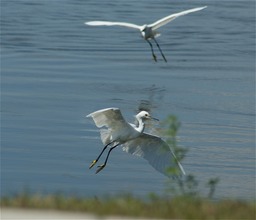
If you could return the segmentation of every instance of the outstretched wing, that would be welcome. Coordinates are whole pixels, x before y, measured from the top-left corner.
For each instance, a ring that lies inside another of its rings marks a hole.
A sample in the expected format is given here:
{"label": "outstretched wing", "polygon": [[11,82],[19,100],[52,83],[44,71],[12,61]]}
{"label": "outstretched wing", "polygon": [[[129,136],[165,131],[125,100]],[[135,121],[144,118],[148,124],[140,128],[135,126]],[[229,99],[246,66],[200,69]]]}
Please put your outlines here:
{"label": "outstretched wing", "polygon": [[93,26],[121,26],[125,27],[132,28],[140,30],[141,28],[141,26],[135,24],[123,22],[117,22],[101,21],[92,21],[88,22],[85,22],[85,24]]}
{"label": "outstretched wing", "polygon": [[116,108],[107,108],[105,109],[99,110],[92,113],[86,116],[87,117],[92,117],[93,121],[94,119],[95,125],[99,128],[104,127],[104,126],[113,130],[120,128],[123,126],[127,126],[128,124],[123,117],[121,113],[120,109]]}
{"label": "outstretched wing", "polygon": [[201,10],[207,7],[208,6],[204,6],[204,7],[195,8],[184,11],[178,13],[172,14],[161,19],[149,25],[148,26],[152,28],[154,30],[155,30],[164,25],[175,19],[180,16],[188,14],[194,12]]}
{"label": "outstretched wing", "polygon": [[173,168],[178,167],[181,173],[185,175],[185,172],[181,164],[178,162],[176,157],[170,148],[168,144],[159,137],[144,133],[142,135],[135,139],[129,141],[123,144],[123,150],[131,154],[142,157],[148,161],[150,165],[156,169],[158,171],[164,174],[165,175],[170,176],[167,172],[168,167],[169,168]]}
{"label": "outstretched wing", "polygon": [[[92,117],[97,127],[100,128],[101,138],[102,141],[105,145],[110,143],[111,141],[115,141],[116,136],[114,135],[120,133],[121,136],[123,130],[128,132],[131,131],[132,127],[129,123],[127,123],[121,113],[120,109],[116,108],[105,108],[107,109],[98,110],[86,116],[88,117]],[[102,128],[102,127],[106,127],[107,128]]]}

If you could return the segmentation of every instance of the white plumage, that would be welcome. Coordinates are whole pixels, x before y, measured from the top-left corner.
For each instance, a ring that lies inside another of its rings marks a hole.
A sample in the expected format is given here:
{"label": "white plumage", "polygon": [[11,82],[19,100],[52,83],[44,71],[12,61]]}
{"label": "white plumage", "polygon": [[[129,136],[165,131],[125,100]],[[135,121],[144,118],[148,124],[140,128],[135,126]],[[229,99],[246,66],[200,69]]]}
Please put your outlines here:
{"label": "white plumage", "polygon": [[96,173],[100,171],[105,167],[108,160],[109,155],[112,150],[119,145],[122,145],[125,152],[141,157],[145,159],[158,171],[166,175],[167,175],[167,168],[173,167],[177,167],[181,173],[185,175],[185,171],[168,145],[168,144],[159,137],[150,134],[144,133],[145,124],[145,120],[149,119],[153,119],[148,112],[142,111],[135,116],[138,123],[138,126],[126,122],[119,109],[117,108],[107,108],[91,113],[86,117],[92,117],[97,127],[101,129],[101,140],[105,146],[99,155],[98,158],[91,163],[90,168],[94,166],[108,146],[111,146],[105,161],[102,165],[98,166]]}
{"label": "white plumage", "polygon": [[203,6],[205,7],[200,7],[187,10],[177,13],[169,15],[161,19],[160,19],[153,23],[146,25],[148,24],[142,25],[138,25],[130,23],[122,22],[99,21],[93,21],[85,22],[85,24],[93,26],[121,26],[136,29],[140,31],[143,37],[149,44],[151,48],[152,55],[154,60],[157,61],[157,59],[153,49],[153,47],[149,39],[153,39],[155,42],[165,62],[167,62],[167,61],[160,47],[155,38],[156,37],[160,35],[156,30],[162,26],[177,18],[178,17],[194,12],[199,11],[207,7],[208,6]]}

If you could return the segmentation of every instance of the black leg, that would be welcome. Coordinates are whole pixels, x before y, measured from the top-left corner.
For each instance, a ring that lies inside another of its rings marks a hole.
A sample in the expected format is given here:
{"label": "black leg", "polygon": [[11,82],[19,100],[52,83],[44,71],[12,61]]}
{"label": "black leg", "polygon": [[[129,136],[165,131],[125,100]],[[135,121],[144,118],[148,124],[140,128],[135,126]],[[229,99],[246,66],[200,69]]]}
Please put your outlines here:
{"label": "black leg", "polygon": [[97,172],[96,170],[96,174],[102,170],[106,165],[110,154],[112,150],[118,146],[119,144],[116,145],[110,148],[110,150],[109,150],[106,158],[104,164],[103,164],[99,166],[98,167]]}
{"label": "black leg", "polygon": [[165,61],[166,63],[167,61],[158,43],[154,37],[153,39],[155,42],[161,54]]}
{"label": "black leg", "polygon": [[149,43],[151,49],[152,55],[155,62],[157,62],[157,59],[155,54],[154,53],[153,47],[150,41],[149,40],[145,40]]}
{"label": "black leg", "polygon": [[110,144],[112,144],[112,142],[111,142],[105,146],[102,150],[98,157],[96,158],[98,159],[93,160],[89,168],[90,169],[95,165],[103,153]]}

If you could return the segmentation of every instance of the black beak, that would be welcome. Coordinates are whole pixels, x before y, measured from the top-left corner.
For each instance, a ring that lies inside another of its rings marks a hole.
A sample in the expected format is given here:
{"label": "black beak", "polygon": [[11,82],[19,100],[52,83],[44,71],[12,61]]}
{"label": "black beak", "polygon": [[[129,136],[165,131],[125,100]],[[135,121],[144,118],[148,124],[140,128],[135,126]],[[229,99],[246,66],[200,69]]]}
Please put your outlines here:
{"label": "black beak", "polygon": [[159,121],[159,119],[151,117],[152,120]]}

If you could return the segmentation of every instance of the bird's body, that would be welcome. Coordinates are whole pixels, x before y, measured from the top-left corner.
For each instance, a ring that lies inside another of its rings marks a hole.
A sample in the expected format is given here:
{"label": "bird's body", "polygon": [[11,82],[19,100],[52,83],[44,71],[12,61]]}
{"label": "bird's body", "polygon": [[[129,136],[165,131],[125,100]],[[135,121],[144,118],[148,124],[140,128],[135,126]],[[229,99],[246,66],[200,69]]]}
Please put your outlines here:
{"label": "bird's body", "polygon": [[177,166],[181,173],[185,174],[184,170],[174,154],[166,142],[165,142],[159,137],[150,134],[144,133],[145,124],[144,121],[148,119],[153,119],[148,112],[142,111],[135,116],[138,123],[138,126],[126,122],[118,108],[107,108],[91,113],[86,117],[92,117],[97,127],[101,128],[101,140],[105,146],[100,154],[96,160],[94,160],[90,166],[90,168],[94,166],[108,146],[111,146],[105,161],[98,169],[96,172],[97,173],[105,167],[110,153],[116,146],[122,145],[125,152],[138,156],[142,157],[148,161],[155,169],[164,174],[167,175],[166,170],[170,167]]}
{"label": "bird's body", "polygon": [[128,140],[134,139],[135,138],[139,136],[141,132],[143,132],[144,128],[144,124],[140,123],[138,127],[125,121],[119,109],[115,108],[106,108],[108,109],[103,109],[92,113],[87,116],[88,117],[92,117],[96,125],[96,126],[100,128],[105,126],[106,127],[111,129],[101,129],[101,138],[104,145],[109,144],[114,142],[123,143]]}
{"label": "bird's body", "polygon": [[142,29],[141,30],[142,37],[146,40],[155,38],[157,34],[157,32],[152,29],[152,28],[147,25],[144,25]]}
{"label": "bird's body", "polygon": [[180,16],[184,15],[201,10],[207,7],[208,6],[204,6],[204,7],[195,8],[187,10],[177,13],[169,15],[155,22],[150,24],[138,25],[130,23],[124,22],[120,22],[100,21],[95,21],[85,22],[85,24],[93,26],[121,26],[136,29],[140,31],[142,36],[149,44],[151,48],[152,55],[155,61],[157,61],[156,56],[154,53],[153,47],[149,39],[153,39],[157,45],[160,51],[162,56],[166,62],[168,62],[167,61],[159,45],[155,39],[158,35],[159,36],[158,32],[156,32],[157,29],[175,19]]}

